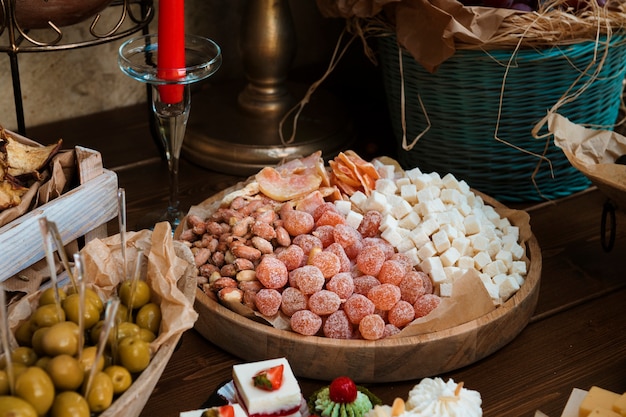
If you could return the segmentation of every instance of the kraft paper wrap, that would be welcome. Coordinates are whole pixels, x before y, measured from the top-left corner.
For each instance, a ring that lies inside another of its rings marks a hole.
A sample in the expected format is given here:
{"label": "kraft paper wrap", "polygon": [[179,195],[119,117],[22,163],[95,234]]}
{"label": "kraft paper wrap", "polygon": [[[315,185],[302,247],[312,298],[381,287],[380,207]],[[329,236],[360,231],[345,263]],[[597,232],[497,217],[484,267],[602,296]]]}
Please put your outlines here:
{"label": "kraft paper wrap", "polygon": [[626,210],[626,165],[616,164],[616,158],[626,154],[626,137],[614,131],[590,129],[572,122],[563,116],[553,112],[548,119],[548,131],[554,135],[555,145],[562,149],[571,164],[586,176],[622,210]]}
{"label": "kraft paper wrap", "polygon": [[458,1],[452,0],[317,0],[318,8],[325,17],[357,18],[368,19],[381,15],[393,25],[393,29],[400,45],[404,48],[428,71],[433,72],[447,59],[453,56],[459,44],[479,46],[486,44],[498,31],[504,19],[517,11],[509,9],[482,7],[466,7]]}
{"label": "kraft paper wrap", "polygon": [[[160,304],[162,313],[162,322],[158,337],[151,344],[153,353],[166,341],[192,327],[197,319],[197,314],[193,308],[197,273],[191,252],[183,243],[173,241],[171,229],[169,223],[163,222],[156,225],[154,231],[144,230],[137,232],[127,232],[126,237],[126,252],[128,260],[127,271],[134,272],[139,248],[143,251],[141,273],[141,279],[145,279],[152,289],[152,301]],[[116,288],[123,280],[122,252],[120,245],[120,234],[103,239],[94,239],[81,250],[85,266],[85,281],[88,287],[93,288],[104,301],[116,294]],[[22,321],[28,318],[36,308],[40,291],[27,296],[9,307],[9,326],[13,329]]]}
{"label": "kraft paper wrap", "polygon": [[47,203],[68,190],[68,185],[72,180],[76,165],[75,159],[73,151],[61,151],[53,157],[49,165],[49,168],[42,173],[42,179],[33,183],[27,192],[22,196],[21,203],[17,206],[0,211],[0,227],[5,225],[31,210]]}

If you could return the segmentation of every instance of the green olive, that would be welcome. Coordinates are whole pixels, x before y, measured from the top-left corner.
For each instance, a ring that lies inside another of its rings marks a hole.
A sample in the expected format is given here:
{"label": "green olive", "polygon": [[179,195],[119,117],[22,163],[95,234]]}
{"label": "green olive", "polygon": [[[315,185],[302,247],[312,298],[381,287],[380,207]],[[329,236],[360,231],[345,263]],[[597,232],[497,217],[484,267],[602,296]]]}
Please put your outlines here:
{"label": "green olive", "polygon": [[110,406],[113,400],[114,392],[114,388],[113,383],[109,375],[103,372],[99,372],[94,375],[89,391],[85,397],[91,411],[97,413],[104,411]]}
{"label": "green olive", "polygon": [[131,386],[132,382],[132,376],[130,372],[125,368],[121,366],[117,365],[112,365],[105,368],[104,371],[111,378],[113,385],[113,390],[116,395],[120,394],[124,392]]}
{"label": "green olive", "polygon": [[38,307],[32,314],[30,319],[31,329],[36,330],[42,327],[48,327],[54,324],[65,321],[65,313],[61,307],[54,304],[47,304]]}
{"label": "green olive", "polygon": [[129,321],[129,312],[128,307],[123,304],[119,303],[116,315],[116,323],[124,322]]}
{"label": "green olive", "polygon": [[142,340],[147,342],[150,343],[156,339],[156,335],[148,329],[140,328],[137,337],[138,337]]}
{"label": "green olive", "polygon": [[38,415],[42,416],[46,414],[52,405],[55,395],[54,385],[49,375],[41,368],[33,366],[28,368],[15,379],[15,395],[29,402],[35,409]]}
{"label": "green olive", "polygon": [[15,396],[2,395],[4,396],[0,396],[0,417],[37,417],[37,413],[34,407],[23,399]]}
{"label": "green olive", "polygon": [[[63,301],[62,306],[68,320],[78,324],[80,319],[80,294],[71,294]],[[92,298],[86,297],[84,301],[83,320],[84,328],[89,329],[95,325],[100,319],[100,312],[97,305],[93,303]]]}
{"label": "green olive", "polygon": [[10,387],[8,373],[4,370],[0,370],[0,396],[4,396],[10,394]]}
{"label": "green olive", "polygon": [[120,340],[117,353],[120,364],[126,368],[132,373],[137,373],[142,371],[149,365],[151,357],[150,347],[149,343],[142,340],[135,336],[129,336]]}
{"label": "green olive", "polygon": [[68,354],[72,356],[78,352],[79,334],[79,328],[76,323],[69,321],[65,321],[51,326],[48,331],[42,337],[42,346],[44,353],[50,356],[55,356],[61,354]]}
{"label": "green olive", "polygon": [[58,394],[55,398],[50,413],[50,417],[89,417],[90,413],[89,406],[85,398],[75,391],[65,391]]}
{"label": "green olive", "polygon": [[72,356],[66,354],[62,354],[51,358],[47,364],[45,369],[48,373],[52,380],[56,389],[60,391],[69,390],[77,390],[83,382],[85,375],[78,359]]}
{"label": "green olive", "polygon": [[30,320],[26,320],[18,325],[18,326],[15,330],[14,335],[17,342],[20,346],[31,346],[31,342],[33,333],[31,326]]}
{"label": "green olive", "polygon": [[[38,304],[39,306],[49,304],[56,304],[54,287],[47,288],[41,293]],[[67,295],[63,289],[59,288],[58,290],[59,296],[59,301],[62,302]]]}
{"label": "green olive", "polygon": [[100,335],[102,331],[104,324],[104,320],[99,320],[95,325],[88,330],[89,338],[91,344],[96,345],[98,344]]}
{"label": "green olive", "polygon": [[39,357],[37,361],[34,366],[41,367],[39,368],[46,369],[47,365],[51,358],[48,356],[42,356],[44,357]]}
{"label": "green olive", "polygon": [[[80,365],[85,375],[86,375],[90,372],[97,355],[97,346],[88,346],[83,349],[82,354],[79,360]],[[105,366],[105,359],[101,356],[96,367],[96,371],[102,371]]]}
{"label": "green olive", "polygon": [[139,309],[136,315],[135,321],[138,326],[149,330],[156,335],[158,333],[162,317],[161,310],[159,305],[155,303],[147,303]]}
{"label": "green olive", "polygon": [[151,290],[148,284],[144,281],[140,280],[136,280],[136,285],[133,292],[132,284],[132,280],[126,280],[119,286],[118,293],[121,303],[132,309],[137,309],[148,303],[151,297]]}
{"label": "green olive", "polygon": [[44,356],[45,354],[43,346],[43,337],[50,329],[50,327],[43,327],[34,331],[31,341],[31,345],[36,353],[36,354],[40,356]]}
{"label": "green olive", "polygon": [[20,346],[16,348],[11,352],[11,357],[14,363],[21,363],[25,365],[30,366],[34,365],[38,358],[38,356],[32,347]]}
{"label": "green olive", "polygon": [[[125,321],[118,323],[117,328],[112,328],[108,336],[107,343],[109,347],[113,345],[113,342],[117,339],[118,341],[123,338],[129,336],[138,336],[140,332],[140,328],[137,324],[130,322]],[[90,334],[90,338],[93,344],[97,344],[104,326],[104,322],[100,321],[91,329]]]}
{"label": "green olive", "polygon": [[[85,299],[90,301],[97,307],[99,312],[102,313],[104,310],[104,304],[102,300],[96,291],[91,288],[85,288]],[[77,293],[75,292],[73,288],[71,288],[67,290],[68,294],[68,295]]]}

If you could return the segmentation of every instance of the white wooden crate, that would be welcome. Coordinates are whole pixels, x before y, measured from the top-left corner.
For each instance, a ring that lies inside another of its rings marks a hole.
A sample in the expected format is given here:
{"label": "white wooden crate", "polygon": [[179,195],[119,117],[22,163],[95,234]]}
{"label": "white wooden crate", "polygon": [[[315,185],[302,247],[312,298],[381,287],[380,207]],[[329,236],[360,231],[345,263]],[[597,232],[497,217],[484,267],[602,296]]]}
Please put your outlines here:
{"label": "white wooden crate", "polygon": [[[114,172],[104,169],[100,152],[78,146],[75,149],[80,185],[49,202],[28,212],[0,228],[0,283],[44,258],[44,249],[39,220],[42,216],[56,223],[64,245],[83,236],[86,242],[94,238],[107,236],[107,222],[117,216],[117,195],[118,185],[117,176]],[[23,139],[17,135],[13,135],[17,138]]]}

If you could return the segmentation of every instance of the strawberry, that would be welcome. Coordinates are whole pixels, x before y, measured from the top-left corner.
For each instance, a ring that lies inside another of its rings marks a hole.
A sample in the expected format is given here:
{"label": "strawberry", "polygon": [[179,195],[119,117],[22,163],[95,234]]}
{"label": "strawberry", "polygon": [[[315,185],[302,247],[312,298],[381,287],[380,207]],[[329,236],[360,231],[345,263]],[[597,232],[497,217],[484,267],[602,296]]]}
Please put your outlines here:
{"label": "strawberry", "polygon": [[203,412],[202,417],[234,417],[234,409],[232,405],[224,405],[222,406],[209,408]]}
{"label": "strawberry", "polygon": [[329,387],[329,395],[331,400],[337,403],[351,403],[356,400],[357,394],[357,388],[354,382],[348,377],[344,376],[340,376],[332,381]]}
{"label": "strawberry", "polygon": [[282,385],[284,365],[281,364],[258,372],[253,378],[254,386],[264,390],[271,391],[278,390]]}

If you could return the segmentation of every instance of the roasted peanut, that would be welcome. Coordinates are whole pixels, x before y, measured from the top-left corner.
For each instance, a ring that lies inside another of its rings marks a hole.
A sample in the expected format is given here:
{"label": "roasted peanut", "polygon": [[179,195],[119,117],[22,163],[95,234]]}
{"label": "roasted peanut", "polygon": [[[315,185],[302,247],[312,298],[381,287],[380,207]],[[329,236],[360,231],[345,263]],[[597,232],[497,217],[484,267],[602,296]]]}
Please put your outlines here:
{"label": "roasted peanut", "polygon": [[256,280],[256,272],[252,269],[248,270],[242,270],[238,272],[236,276],[236,280],[240,283],[243,282],[252,281]]}
{"label": "roasted peanut", "polygon": [[242,237],[247,235],[250,231],[251,227],[255,221],[253,217],[247,216],[242,219],[237,221],[234,225],[232,225],[231,231],[234,236]]}
{"label": "roasted peanut", "polygon": [[235,277],[237,273],[237,271],[234,265],[232,264],[226,264],[222,266],[220,270],[220,274],[224,277]]}
{"label": "roasted peanut", "polygon": [[238,258],[242,258],[250,260],[254,262],[259,260],[261,256],[261,251],[256,248],[244,245],[240,245],[242,246],[238,246],[231,248],[231,252]]}
{"label": "roasted peanut", "polygon": [[197,236],[194,234],[193,229],[187,229],[182,231],[179,237],[179,239],[183,241],[192,242],[196,240]]}
{"label": "roasted peanut", "polygon": [[214,281],[215,282],[210,283],[214,291],[219,291],[224,288],[231,287],[232,287],[236,288],[238,284],[237,285],[237,281],[231,278],[227,277],[221,277]]}
{"label": "roasted peanut", "polygon": [[206,225],[206,231],[212,235],[215,236],[220,236],[223,232],[223,230],[221,224],[217,222],[211,221],[213,222],[208,222]]}
{"label": "roasted peanut", "polygon": [[254,280],[246,281],[240,281],[238,285],[239,288],[245,292],[248,291],[257,292],[261,289],[264,288],[263,284],[259,281],[255,279]]}
{"label": "roasted peanut", "polygon": [[241,303],[243,300],[243,291],[237,288],[232,287],[224,288],[218,292],[218,297],[221,301],[226,302],[233,303]]}
{"label": "roasted peanut", "polygon": [[276,237],[276,232],[271,224],[265,223],[261,221],[255,221],[252,225],[251,231],[253,235],[263,238],[269,241]]}
{"label": "roasted peanut", "polygon": [[225,258],[224,252],[218,251],[216,251],[212,253],[211,258],[211,262],[216,266],[221,268],[225,263],[225,261],[224,256]]}
{"label": "roasted peanut", "polygon": [[236,258],[232,263],[235,267],[237,271],[251,270],[255,270],[254,269],[255,266],[253,262],[247,259],[243,258]]}
{"label": "roasted peanut", "polygon": [[196,267],[198,267],[204,264],[210,259],[212,254],[210,250],[206,248],[198,248],[194,255],[194,260]]}
{"label": "roasted peanut", "polygon": [[243,291],[243,297],[242,302],[243,304],[251,309],[255,310],[256,306],[255,302],[256,292],[252,291]]}
{"label": "roasted peanut", "polygon": [[288,247],[291,243],[291,238],[289,234],[286,229],[285,229],[281,226],[280,226],[275,229],[276,233],[276,242],[278,245]]}
{"label": "roasted peanut", "polygon": [[264,238],[257,236],[255,236],[251,238],[251,244],[263,254],[268,254],[273,252],[273,247],[271,243],[272,242],[270,242]]}
{"label": "roasted peanut", "polygon": [[219,269],[217,266],[210,263],[206,263],[204,264],[199,266],[198,269],[200,275],[206,277],[210,277],[214,272],[218,272],[219,274]]}

